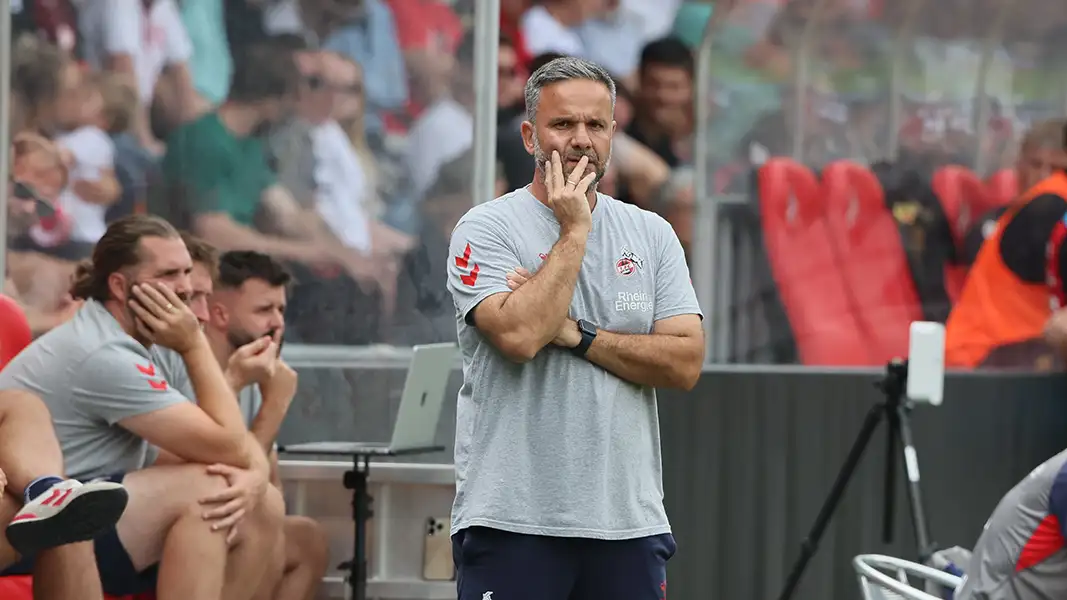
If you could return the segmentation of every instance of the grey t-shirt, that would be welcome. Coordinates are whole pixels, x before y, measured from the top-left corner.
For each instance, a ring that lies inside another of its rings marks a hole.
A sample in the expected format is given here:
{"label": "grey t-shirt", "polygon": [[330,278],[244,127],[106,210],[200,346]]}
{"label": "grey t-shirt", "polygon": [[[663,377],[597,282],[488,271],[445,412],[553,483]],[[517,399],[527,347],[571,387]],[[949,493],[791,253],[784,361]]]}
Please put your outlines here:
{"label": "grey t-shirt", "polygon": [[[171,385],[183,394],[183,396],[195,402],[195,393],[184,362],[179,354],[169,349],[156,346],[152,348],[152,353]],[[249,428],[261,408],[262,398],[258,384],[254,384],[244,387],[237,397],[240,408],[246,424]]]}
{"label": "grey t-shirt", "polygon": [[966,575],[955,595],[956,600],[1061,600],[1067,597],[1067,551],[1064,547],[1064,540],[1067,535],[1067,451],[1062,451],[1035,469],[1003,497],[986,523],[973,551],[970,564],[966,566]]}
{"label": "grey t-shirt", "polygon": [[[195,402],[195,393],[184,362],[179,354],[169,349],[158,346],[154,346],[151,351],[153,358],[173,388],[181,392],[183,396],[191,401]],[[262,397],[257,383],[244,387],[237,397],[240,408],[246,424],[249,428],[261,408]],[[153,464],[158,457],[159,449],[150,445],[145,464]]]}
{"label": "grey t-shirt", "polygon": [[[484,526],[525,534],[606,539],[627,539],[661,534],[671,531],[664,508],[658,418],[655,389],[631,384],[566,350],[548,346],[526,365],[508,361],[466,319],[469,312],[490,295],[509,292],[504,275],[519,265],[534,273],[559,237],[559,226],[552,211],[523,188],[470,210],[459,222],[451,238],[447,285],[454,299],[464,378],[458,398],[455,449],[457,491],[452,514],[452,533],[471,526]],[[683,314],[701,314],[680,243],[668,222],[656,215],[599,193],[586,251],[570,310],[571,318],[588,320],[602,329],[619,333],[648,334],[656,321]]]}
{"label": "grey t-shirt", "polygon": [[22,389],[33,393],[42,399],[52,415],[54,428],[63,453],[67,474],[76,479],[87,479],[138,470],[149,464],[148,444],[140,437],[120,426],[121,420],[155,411],[188,400],[168,382],[162,369],[157,367],[149,350],[126,333],[102,304],[89,299],[71,320],[42,336],[23,351],[0,373],[0,389]]}

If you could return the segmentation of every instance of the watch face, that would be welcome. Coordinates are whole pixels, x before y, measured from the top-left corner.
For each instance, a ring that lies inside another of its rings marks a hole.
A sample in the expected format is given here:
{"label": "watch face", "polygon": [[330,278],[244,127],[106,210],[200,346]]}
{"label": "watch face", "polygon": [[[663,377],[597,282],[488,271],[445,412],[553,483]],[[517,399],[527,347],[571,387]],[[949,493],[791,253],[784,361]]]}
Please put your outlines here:
{"label": "watch face", "polygon": [[590,323],[584,320],[579,320],[578,325],[579,329],[582,333],[590,335],[596,335],[596,328]]}

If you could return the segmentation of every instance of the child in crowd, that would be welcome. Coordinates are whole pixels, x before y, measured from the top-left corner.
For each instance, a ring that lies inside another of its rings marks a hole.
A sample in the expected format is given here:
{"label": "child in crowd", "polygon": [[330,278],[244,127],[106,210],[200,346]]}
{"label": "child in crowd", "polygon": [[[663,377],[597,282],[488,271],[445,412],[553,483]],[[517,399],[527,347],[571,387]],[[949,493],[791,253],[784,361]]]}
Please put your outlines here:
{"label": "child in crowd", "polygon": [[114,145],[106,130],[104,119],[104,102],[101,90],[102,80],[96,76],[88,76],[84,82],[82,112],[79,127],[58,137],[56,142],[69,151],[73,159],[70,169],[69,184],[59,198],[59,204],[73,221],[69,240],[73,244],[90,248],[96,243],[106,230],[106,213],[109,206],[119,199],[121,188],[114,174]]}
{"label": "child in crowd", "polygon": [[126,75],[111,72],[102,77],[100,87],[103,98],[103,116],[104,128],[110,136],[115,148],[114,162],[116,175],[122,189],[120,199],[107,210],[107,222],[132,214],[147,212],[148,189],[150,180],[157,174],[158,159],[141,146],[133,129],[139,104],[139,97],[135,82]]}

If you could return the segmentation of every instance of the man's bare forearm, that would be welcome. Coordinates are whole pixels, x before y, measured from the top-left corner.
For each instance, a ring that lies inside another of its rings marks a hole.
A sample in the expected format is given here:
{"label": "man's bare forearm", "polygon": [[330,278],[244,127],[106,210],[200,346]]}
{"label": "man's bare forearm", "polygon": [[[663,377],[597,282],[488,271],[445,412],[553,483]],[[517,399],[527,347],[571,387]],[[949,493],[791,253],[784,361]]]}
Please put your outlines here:
{"label": "man's bare forearm", "polygon": [[236,397],[229,382],[207,342],[203,340],[192,349],[182,355],[197,402],[201,409],[221,427],[236,434],[241,434],[247,430]]}
{"label": "man's bare forearm", "polygon": [[255,471],[261,473],[264,477],[269,479],[271,469],[271,465],[268,457],[268,453],[261,448],[259,441],[253,434],[249,433],[246,439],[247,452],[250,458],[250,463],[249,470]]}
{"label": "man's bare forearm", "polygon": [[563,232],[535,274],[518,289],[508,295],[501,307],[502,318],[523,335],[538,350],[547,344],[553,339],[567,317],[586,247],[587,232]]}
{"label": "man's bare forearm", "polygon": [[305,262],[308,254],[307,250],[308,242],[290,240],[274,236],[264,235],[248,227],[234,222],[227,217],[214,215],[198,220],[194,227],[196,233],[221,251],[234,250],[252,250],[284,259],[300,262]]}
{"label": "man's bare forearm", "polygon": [[689,390],[693,387],[700,375],[703,358],[703,341],[698,337],[661,334],[621,334],[600,330],[586,353],[587,359],[624,380],[638,385]]}
{"label": "man's bare forearm", "polygon": [[270,453],[272,449],[289,406],[289,402],[275,400],[265,397],[258,413],[252,423],[250,429],[251,434],[257,439],[264,452]]}

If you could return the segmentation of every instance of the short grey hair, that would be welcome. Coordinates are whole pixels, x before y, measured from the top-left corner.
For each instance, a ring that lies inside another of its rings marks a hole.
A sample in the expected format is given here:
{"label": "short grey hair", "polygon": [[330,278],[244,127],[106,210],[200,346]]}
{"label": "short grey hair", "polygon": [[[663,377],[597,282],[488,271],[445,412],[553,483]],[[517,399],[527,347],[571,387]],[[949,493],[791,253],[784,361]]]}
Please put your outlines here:
{"label": "short grey hair", "polygon": [[614,80],[606,70],[597,64],[576,57],[563,57],[552,60],[539,68],[529,78],[524,89],[526,112],[526,119],[533,124],[535,120],[542,89],[551,84],[572,80],[587,80],[601,83],[607,87],[610,93],[613,111],[616,99],[616,86]]}

